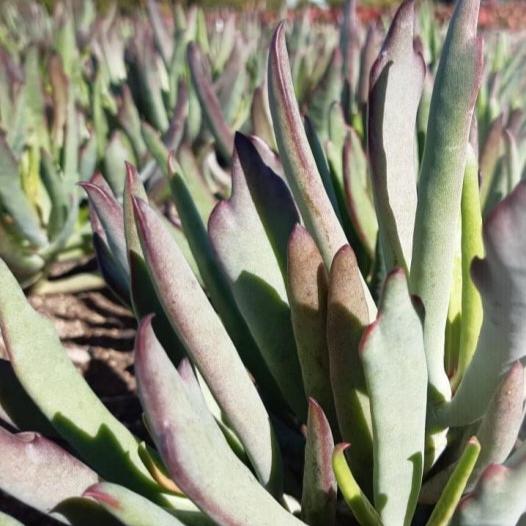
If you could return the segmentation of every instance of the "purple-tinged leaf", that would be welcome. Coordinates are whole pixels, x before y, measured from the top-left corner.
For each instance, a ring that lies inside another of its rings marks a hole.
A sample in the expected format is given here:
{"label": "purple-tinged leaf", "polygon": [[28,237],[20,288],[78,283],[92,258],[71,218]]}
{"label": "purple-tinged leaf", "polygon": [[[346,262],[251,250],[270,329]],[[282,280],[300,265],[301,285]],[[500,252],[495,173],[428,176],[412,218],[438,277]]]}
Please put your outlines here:
{"label": "purple-tinged leaf", "polygon": [[332,467],[332,456],[334,448],[334,442],[329,423],[322,409],[314,399],[310,398],[307,425],[307,435],[305,453],[305,465],[303,477],[302,510],[302,517],[309,526],[332,526],[335,522],[337,487],[335,476]]}
{"label": "purple-tinged leaf", "polygon": [[360,105],[365,106],[367,103],[369,97],[370,87],[370,77],[371,69],[380,51],[383,39],[383,35],[381,30],[378,25],[372,24],[367,28],[367,33],[360,57],[360,71],[357,90],[357,98]]}
{"label": "purple-tinged leaf", "polygon": [[[188,497],[195,503],[214,521],[225,526],[248,524],[255,526],[266,526],[270,523],[279,526],[298,525],[302,523],[286,512],[257,481],[248,468],[243,465],[229,447],[220,430],[204,424],[193,399],[177,370],[173,367],[155,337],[148,318],[140,323],[137,335],[135,353],[139,395],[146,412],[149,426],[158,449],[173,479]],[[243,396],[239,393],[237,402],[243,402]],[[244,414],[253,416],[253,411]],[[256,425],[257,432],[263,431]]]}
{"label": "purple-tinged leaf", "polygon": [[490,464],[499,464],[505,461],[515,445],[523,421],[524,383],[524,368],[518,360],[512,366],[499,385],[488,407],[477,433],[482,450],[470,480],[470,484],[474,484],[482,471]]}
{"label": "purple-tinged leaf", "polygon": [[417,171],[415,122],[425,75],[425,65],[423,57],[413,46],[414,0],[405,0],[396,13],[378,57],[371,69],[368,123],[368,135],[373,187],[380,231],[380,240],[387,270],[400,265],[406,270],[410,269],[414,225],[417,203]]}
{"label": "purple-tinged leaf", "polygon": [[330,272],[327,314],[327,336],[330,364],[330,375],[339,427],[342,438],[346,441],[352,442],[353,446],[350,456],[352,469],[365,491],[370,494],[371,484],[370,474],[372,463],[372,430],[369,399],[367,393],[363,368],[358,352],[359,343],[363,329],[370,321],[366,302],[360,285],[358,265],[351,247],[347,245],[340,250],[334,259]]}
{"label": "purple-tinged leaf", "polygon": [[173,51],[174,43],[173,38],[165,24],[163,15],[156,0],[148,0],[146,5],[150,22],[153,30],[156,46],[166,66],[170,63]]}
{"label": "purple-tinged leaf", "polygon": [[184,348],[171,325],[158,298],[146,265],[137,231],[133,209],[132,196],[147,200],[146,192],[135,167],[127,162],[125,186],[123,197],[123,207],[124,227],[130,273],[130,293],[132,306],[136,317],[140,319],[150,313],[156,314],[153,324],[156,334],[162,344],[166,348],[173,363],[177,364],[185,354]]}
{"label": "purple-tinged leaf", "polygon": [[456,526],[478,526],[485,524],[513,526],[519,523],[520,518],[526,511],[526,502],[524,498],[526,490],[526,443],[523,443],[505,465],[491,464],[483,473],[476,488],[461,501],[452,522]]}
{"label": "purple-tinged leaf", "polygon": [[80,496],[85,489],[98,481],[97,474],[84,464],[53,442],[36,433],[28,432],[12,434],[0,427],[0,488],[4,491],[28,505],[46,513],[50,513],[52,509],[64,499],[75,496]]}
{"label": "purple-tinged leaf", "polygon": [[346,243],[346,238],[327,196],[308,142],[294,92],[285,40],[285,25],[282,21],[275,30],[270,49],[269,62],[269,88],[270,104],[278,146],[287,179],[308,229],[320,248],[326,266],[328,269],[337,250]]}
{"label": "purple-tinged leaf", "polygon": [[[145,258],[157,295],[174,329],[189,355],[200,371],[218,403],[241,440],[261,481],[271,490],[276,490],[280,476],[273,469],[276,451],[273,442],[273,435],[267,413],[243,365],[229,336],[179,249],[176,242],[163,223],[161,217],[142,200],[133,197],[134,211],[138,233]],[[252,417],[247,420],[248,413]]]}
{"label": "purple-tinged leaf", "polygon": [[232,131],[225,120],[217,97],[210,81],[206,76],[204,71],[203,56],[201,51],[196,43],[189,43],[187,51],[187,57],[194,86],[202,108],[203,114],[210,129],[216,141],[219,151],[224,159],[227,160],[231,157],[233,148],[234,138]]}
{"label": "purple-tinged leaf", "polygon": [[230,199],[219,203],[210,217],[208,227],[210,240],[228,278],[238,307],[248,326],[264,360],[287,402],[300,418],[306,419],[306,403],[292,327],[284,277],[286,270],[286,247],[290,233],[298,218],[284,181],[261,162],[251,142],[240,138],[240,146],[248,151],[244,153],[247,171],[243,171],[235,151],[232,168],[232,195]]}
{"label": "purple-tinged leaf", "polygon": [[243,362],[254,377],[265,398],[272,397],[273,393],[279,390],[259,352],[248,327],[237,306],[228,280],[220,266],[220,262],[211,245],[206,228],[199,216],[195,203],[192,199],[185,182],[177,172],[170,180],[170,185],[181,223],[182,227],[198,266],[206,292],[233,342]]}
{"label": "purple-tinged leaf", "polygon": [[109,188],[101,182],[103,178],[99,177],[95,177],[89,182],[79,183],[86,192],[91,206],[102,226],[105,234],[107,243],[114,261],[118,264],[120,272],[129,280],[129,270],[127,258],[126,243],[124,234],[123,217],[122,207],[115,198]]}
{"label": "purple-tinged leaf", "polygon": [[293,328],[306,396],[314,399],[320,404],[332,425],[336,425],[336,418],[330,376],[326,326],[327,316],[327,297],[328,291],[327,274],[319,250],[309,234],[301,225],[297,224],[291,234],[288,246],[288,291]]}
{"label": "purple-tinged leaf", "polygon": [[526,259],[526,237],[520,234],[526,231],[526,181],[522,181],[493,211],[485,222],[483,234],[486,257],[482,259],[475,259],[472,265],[472,277],[481,294],[484,314],[481,332],[475,354],[452,401],[438,409],[437,420],[444,425],[465,425],[479,419],[486,411],[492,397],[501,379],[515,361],[523,359],[526,355],[526,327],[524,323],[526,316],[526,273],[523,263]]}

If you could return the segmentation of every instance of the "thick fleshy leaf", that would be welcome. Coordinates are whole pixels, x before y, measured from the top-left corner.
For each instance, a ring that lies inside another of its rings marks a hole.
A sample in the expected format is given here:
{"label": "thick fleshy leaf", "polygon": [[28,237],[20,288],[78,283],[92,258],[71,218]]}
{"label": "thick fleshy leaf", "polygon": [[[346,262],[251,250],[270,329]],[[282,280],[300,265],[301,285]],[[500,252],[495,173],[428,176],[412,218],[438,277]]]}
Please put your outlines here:
{"label": "thick fleshy leaf", "polygon": [[123,223],[123,213],[122,208],[115,198],[108,186],[103,184],[100,175],[96,175],[90,182],[81,183],[82,188],[86,191],[89,201],[103,228],[106,236],[106,240],[113,259],[118,264],[120,272],[129,280],[129,269],[128,265]]}
{"label": "thick fleshy leaf", "polygon": [[305,117],[304,124],[307,137],[312,152],[326,192],[334,210],[341,222],[341,219],[340,201],[336,192],[335,183],[331,177],[331,172],[328,161],[317,133],[312,123],[308,117]]}
{"label": "thick fleshy leaf", "polygon": [[145,189],[134,166],[126,163],[126,173],[125,188],[123,198],[123,207],[124,229],[130,274],[130,291],[132,307],[137,318],[140,319],[148,314],[155,313],[153,324],[156,335],[167,350],[173,363],[177,365],[185,353],[184,348],[171,325],[158,298],[144,259],[139,237],[137,232],[133,210],[132,196],[147,200]]}
{"label": "thick fleshy leaf", "polygon": [[12,434],[0,427],[0,446],[2,454],[0,456],[0,488],[26,504],[48,514],[58,503],[67,498],[75,496],[80,496],[85,489],[98,481],[97,474],[70,454],[49,440],[36,433],[28,432]]}
{"label": "thick fleshy leaf", "polygon": [[332,425],[337,423],[330,377],[326,324],[327,316],[327,297],[328,291],[327,274],[319,250],[309,234],[301,225],[297,224],[291,234],[288,249],[288,290],[293,328],[306,396],[314,399],[322,408]]}
{"label": "thick fleshy leaf", "polygon": [[252,128],[255,135],[261,138],[271,147],[276,149],[274,133],[271,120],[270,111],[268,103],[268,94],[266,90],[266,86],[263,85],[256,88],[254,91],[251,109],[251,114]]}
{"label": "thick fleshy leaf", "polygon": [[486,468],[475,490],[462,500],[453,519],[452,524],[456,526],[478,526],[485,524],[504,526],[514,526],[519,523],[521,516],[526,513],[526,502],[524,498],[526,490],[526,446],[524,442],[505,465],[492,464]]}
{"label": "thick fleshy leaf", "polygon": [[18,378],[24,389],[61,436],[79,453],[80,457],[106,479],[124,483],[128,486],[149,495],[157,495],[157,487],[149,476],[137,453],[138,444],[135,438],[106,408],[93,392],[69,359],[51,322],[33,310],[4,262],[0,260],[0,324],[10,361]]}
{"label": "thick fleshy leaf", "polygon": [[340,433],[343,439],[354,444],[350,453],[351,466],[361,485],[368,494],[372,493],[371,467],[373,463],[372,452],[372,430],[370,409],[363,369],[358,352],[359,341],[364,327],[370,323],[367,307],[360,285],[357,262],[351,247],[347,245],[336,254],[330,272],[327,314],[327,338],[329,353],[331,382]]}
{"label": "thick fleshy leaf", "polygon": [[[211,243],[221,262],[229,281],[238,306],[267,365],[289,405],[302,419],[306,419],[306,403],[298,360],[284,278],[286,270],[286,249],[289,235],[298,218],[289,194],[284,182],[259,160],[254,164],[246,162],[247,170],[242,169],[236,153],[232,168],[232,195],[230,199],[219,203],[211,215],[208,227]],[[250,161],[250,157],[256,158],[253,145],[244,143],[252,152],[244,161]]]}
{"label": "thick fleshy leaf", "polygon": [[438,422],[444,425],[464,425],[475,421],[483,415],[502,377],[514,362],[526,357],[526,329],[524,322],[526,315],[526,272],[523,265],[526,255],[526,237],[518,234],[526,230],[526,181],[522,181],[509,196],[496,207],[485,222],[483,235],[486,255],[484,260],[476,259],[472,266],[472,276],[482,298],[484,317],[476,352],[452,401],[439,409]]}
{"label": "thick fleshy leaf", "polygon": [[484,248],[482,237],[482,222],[478,178],[478,167],[476,155],[472,148],[468,145],[468,150],[462,191],[461,212],[461,219],[462,287],[460,337],[459,350],[455,374],[452,383],[456,387],[464,374],[475,352],[482,322],[482,304],[480,295],[471,277],[471,265],[475,257],[483,257]]}
{"label": "thick fleshy leaf", "polygon": [[49,437],[54,437],[56,433],[52,426],[39,409],[28,396],[17,378],[9,361],[1,359],[0,362],[0,418],[15,428],[21,431],[34,431]]}
{"label": "thick fleshy leaf", "polygon": [[378,220],[368,187],[367,160],[359,139],[353,129],[349,129],[344,145],[342,162],[344,187],[348,211],[355,230],[362,244],[366,250],[370,258],[374,257],[376,249],[378,233]]}
{"label": "thick fleshy leaf", "polygon": [[485,141],[480,153],[481,201],[484,210],[493,182],[494,176],[498,161],[501,156],[504,149],[503,141],[504,121],[504,116],[501,114],[492,122]]}
{"label": "thick fleshy leaf", "polygon": [[448,526],[465,489],[466,485],[474,467],[480,452],[481,446],[476,438],[472,437],[468,442],[449,479],[438,501],[435,506],[426,526]]}
{"label": "thick fleshy leaf", "polygon": [[311,95],[311,101],[308,112],[309,116],[320,136],[322,141],[326,140],[328,133],[328,124],[327,114],[332,103],[339,100],[341,95],[341,80],[340,73],[342,66],[342,56],[339,49],[335,48],[331,55],[325,71],[322,77]]}
{"label": "thick fleshy leaf", "polygon": [[302,511],[302,517],[309,526],[329,526],[334,525],[335,519],[337,488],[336,480],[332,467],[332,456],[334,448],[334,442],[329,423],[322,409],[314,399],[310,398],[307,425],[307,436],[305,452],[305,466],[303,476]]}
{"label": "thick fleshy leaf", "polygon": [[122,272],[120,263],[115,260],[110,249],[105,231],[99,218],[95,210],[91,209],[89,214],[92,233],[92,240],[99,270],[105,282],[117,298],[125,305],[129,305],[129,282],[126,274]]}
{"label": "thick fleshy leaf", "polygon": [[[279,486],[279,473],[274,472],[275,454],[272,431],[267,413],[229,336],[171,235],[156,212],[140,199],[133,198],[134,211],[138,232],[146,262],[158,297],[173,327],[188,353],[200,371],[214,396],[240,438],[260,479],[269,489],[274,490]],[[245,415],[252,415],[249,421]]]}
{"label": "thick fleshy leaf", "polygon": [[482,40],[477,37],[477,23],[480,0],[460,0],[457,4],[449,26],[434,84],[426,139],[420,175],[410,278],[411,290],[422,299],[426,313],[424,336],[430,386],[431,403],[450,398],[450,384],[444,369],[444,338],[452,278],[453,261],[457,244],[456,232],[458,227],[466,151],[474,107],[482,73]]}
{"label": "thick fleshy leaf", "polygon": [[195,165],[195,160],[191,148],[186,145],[182,145],[178,152],[178,156],[181,164],[181,167],[177,162],[173,153],[169,153],[168,161],[169,175],[176,173],[182,178],[203,222],[206,223],[216,203],[216,200],[207,186],[199,170]]}
{"label": "thick fleshy leaf", "polygon": [[503,378],[488,407],[477,433],[477,437],[481,445],[482,450],[470,480],[470,484],[474,483],[482,471],[490,464],[499,464],[505,461],[515,445],[523,421],[524,379],[524,368],[520,362],[516,362]]}
{"label": "thick fleshy leaf", "polygon": [[148,0],[146,5],[150,22],[152,26],[157,47],[165,64],[169,65],[173,51],[173,38],[165,25],[162,13],[156,1],[154,0]]}
{"label": "thick fleshy leaf", "polygon": [[26,239],[35,246],[42,246],[46,244],[46,237],[43,230],[40,227],[38,216],[36,211],[25,194],[20,184],[19,169],[18,163],[13,154],[6,141],[5,135],[2,131],[0,134],[0,202],[5,212],[11,216],[12,220],[11,228],[19,235]]}
{"label": "thick fleshy leaf", "polygon": [[400,268],[388,275],[384,286],[377,320],[366,329],[360,343],[360,352],[370,400],[373,426],[374,465],[373,484],[375,506],[385,524],[410,525],[413,516],[422,479],[425,435],[427,388],[427,374],[423,342],[422,322],[409,294],[405,273]]}
{"label": "thick fleshy leaf", "polygon": [[353,475],[350,469],[344,454],[350,444],[344,443],[337,445],[334,450],[332,461],[334,471],[338,485],[345,501],[351,510],[361,526],[382,526],[382,520],[370,502],[360,488]]}
{"label": "thick fleshy leaf", "polygon": [[399,265],[407,270],[410,268],[414,226],[417,203],[417,152],[415,126],[418,107],[422,91],[426,67],[421,53],[413,47],[414,0],[405,0],[396,13],[379,55],[371,70],[368,122],[368,137],[374,195],[380,230],[380,239],[387,270]]}
{"label": "thick fleshy leaf", "polygon": [[177,518],[141,495],[135,493],[123,486],[105,482],[92,485],[84,490],[83,496],[93,499],[108,512],[127,526],[145,526],[148,524],[153,524],[161,526],[185,526]]}
{"label": "thick fleshy leaf", "polygon": [[[157,446],[174,480],[187,496],[217,523],[227,526],[246,524],[265,526],[270,523],[282,526],[303,524],[284,510],[258,482],[247,467],[242,464],[229,447],[218,427],[214,428],[204,424],[192,397],[177,371],[171,364],[155,337],[148,318],[141,322],[136,339],[136,371],[141,401],[148,417],[148,423]],[[242,401],[242,397],[238,396],[237,402]],[[254,414],[248,411],[245,416]]]}
{"label": "thick fleshy leaf", "polygon": [[203,56],[201,51],[196,43],[189,43],[187,51],[187,57],[194,86],[201,105],[204,117],[216,141],[219,151],[225,160],[229,160],[232,154],[234,139],[233,133],[224,118],[219,101],[213,89],[210,79],[207,78],[204,71]]}
{"label": "thick fleshy leaf", "polygon": [[146,153],[146,146],[143,139],[141,131],[141,122],[139,114],[131,93],[129,86],[126,83],[122,88],[122,94],[118,111],[117,116],[120,124],[125,131],[133,146],[137,159],[142,160]]}
{"label": "thick fleshy leaf", "polygon": [[224,325],[244,363],[256,380],[256,384],[262,388],[265,394],[272,396],[272,392],[280,392],[260,354],[243,317],[239,311],[229,284],[210,243],[206,229],[200,217],[184,181],[180,175],[176,174],[170,180],[172,192],[182,226],[198,265],[205,289],[212,304],[218,313]]}
{"label": "thick fleshy leaf", "polygon": [[134,155],[130,141],[122,131],[116,130],[112,135],[107,145],[104,157],[104,175],[110,186],[115,196],[122,196],[125,178],[125,162],[134,162]]}
{"label": "thick fleshy leaf", "polygon": [[[270,48],[268,71],[270,104],[279,152],[283,163],[285,174],[306,226],[319,248],[327,270],[331,266],[333,257],[340,248],[347,243],[346,237],[325,190],[306,136],[295,95],[285,41],[285,24],[280,22],[274,33]],[[369,291],[362,277],[362,284],[371,315],[375,316],[375,307]]]}

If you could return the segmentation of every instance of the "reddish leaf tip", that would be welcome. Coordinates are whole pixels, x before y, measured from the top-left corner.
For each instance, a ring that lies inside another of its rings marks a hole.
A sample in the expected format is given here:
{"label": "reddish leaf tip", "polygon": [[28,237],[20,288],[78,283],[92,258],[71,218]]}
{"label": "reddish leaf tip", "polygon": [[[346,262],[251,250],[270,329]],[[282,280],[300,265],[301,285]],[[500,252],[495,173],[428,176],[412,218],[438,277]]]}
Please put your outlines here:
{"label": "reddish leaf tip", "polygon": [[352,445],[348,442],[343,442],[335,445],[333,455],[337,455],[342,453],[350,447]]}
{"label": "reddish leaf tip", "polygon": [[82,496],[91,498],[97,501],[105,504],[113,508],[118,509],[121,507],[119,502],[115,497],[111,496],[104,492],[101,488],[102,484],[94,484],[85,490]]}

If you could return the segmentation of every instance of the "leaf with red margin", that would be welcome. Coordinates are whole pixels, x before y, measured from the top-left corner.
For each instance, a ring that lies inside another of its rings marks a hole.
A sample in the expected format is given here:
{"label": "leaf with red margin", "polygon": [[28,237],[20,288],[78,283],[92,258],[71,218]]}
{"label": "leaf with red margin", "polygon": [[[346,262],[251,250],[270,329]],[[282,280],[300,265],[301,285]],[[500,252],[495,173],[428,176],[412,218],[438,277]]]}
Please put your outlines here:
{"label": "leaf with red margin", "polygon": [[337,485],[332,466],[332,456],[334,448],[334,441],[329,423],[322,409],[314,399],[309,398],[309,408],[307,424],[307,435],[305,453],[305,464],[303,476],[302,509],[302,517],[309,526],[334,526],[337,495]]}
{"label": "leaf with red margin", "polygon": [[[270,47],[268,70],[270,105],[279,152],[282,160],[286,177],[307,229],[317,243],[327,269],[331,266],[333,257],[340,248],[347,243],[347,239],[326,192],[307,138],[295,96],[285,38],[285,23],[281,22],[275,30]],[[375,306],[364,280],[362,284],[372,316],[375,312]]]}
{"label": "leaf with red margin", "polygon": [[324,410],[333,426],[337,423],[330,377],[329,362],[329,355],[327,343],[327,305],[328,283],[327,274],[319,251],[310,234],[300,225],[296,224],[290,236],[288,246],[288,291],[293,328],[306,396],[315,399]]}
{"label": "leaf with red margin", "polygon": [[114,261],[118,264],[119,271],[129,280],[129,271],[123,223],[123,214],[122,207],[115,198],[109,187],[100,174],[96,174],[89,182],[80,183],[80,185],[86,192],[91,206],[103,228],[106,238],[107,245]]}
{"label": "leaf with red margin", "polygon": [[274,472],[275,451],[269,418],[262,402],[229,336],[170,233],[165,226],[162,218],[142,200],[133,197],[134,213],[138,232],[145,258],[156,293],[171,324],[192,360],[198,368],[215,398],[242,442],[261,481],[273,491],[279,485],[279,474]]}
{"label": "leaf with red margin", "polygon": [[526,493],[526,443],[523,443],[516,451],[505,465],[493,464],[487,467],[474,491],[466,496],[460,503],[452,522],[456,526],[479,526],[484,524],[507,525],[512,526],[518,524],[522,515],[526,514],[526,501],[524,497]]}
{"label": "leaf with red margin", "polygon": [[[271,523],[280,526],[298,525],[302,523],[282,508],[258,482],[247,467],[242,464],[229,447],[219,428],[204,424],[194,400],[187,387],[159,344],[151,328],[150,319],[146,318],[140,324],[137,335],[135,353],[139,396],[145,409],[149,426],[160,453],[173,479],[183,492],[213,520],[226,526],[249,524],[253,526],[266,526]],[[250,411],[245,413],[245,418],[254,416]],[[242,401],[242,395],[238,394],[238,402]]]}
{"label": "leaf with red margin", "polygon": [[177,172],[170,180],[170,186],[181,223],[182,227],[198,266],[206,292],[233,342],[243,362],[254,377],[258,386],[263,393],[263,397],[271,400],[274,394],[279,390],[260,353],[247,325],[238,308],[227,278],[220,265],[219,259],[214,251],[209,239],[208,234],[184,179]]}
{"label": "leaf with red margin", "polygon": [[330,366],[330,376],[340,433],[343,439],[354,444],[350,453],[350,463],[359,483],[367,494],[372,494],[372,486],[371,467],[373,463],[372,452],[372,431],[370,407],[362,365],[358,352],[359,343],[364,327],[371,322],[360,284],[358,264],[351,247],[347,245],[336,254],[330,271],[327,315],[327,337]]}
{"label": "leaf with red margin", "polygon": [[500,383],[490,403],[479,428],[477,434],[482,450],[470,480],[470,485],[475,482],[482,471],[490,464],[504,462],[515,446],[523,420],[524,390],[524,368],[520,361],[516,361],[511,367]]}

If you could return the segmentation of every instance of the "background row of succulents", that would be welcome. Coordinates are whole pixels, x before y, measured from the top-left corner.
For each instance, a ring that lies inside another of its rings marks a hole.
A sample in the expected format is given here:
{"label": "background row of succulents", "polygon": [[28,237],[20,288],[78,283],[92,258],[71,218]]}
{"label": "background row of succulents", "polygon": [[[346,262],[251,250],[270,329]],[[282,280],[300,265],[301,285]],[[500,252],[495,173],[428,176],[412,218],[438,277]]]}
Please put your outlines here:
{"label": "background row of succulents", "polygon": [[[50,324],[34,313],[6,267],[0,269],[0,321],[10,360],[1,362],[0,400],[8,430],[0,429],[0,487],[30,505],[72,524],[197,524],[300,524],[293,511],[307,524],[448,524],[453,515],[458,525],[517,524],[525,511],[526,451],[519,435],[524,415],[524,338],[526,191],[524,183],[524,52],[519,35],[487,34],[484,52],[476,34],[477,0],[460,1],[446,40],[425,5],[420,8],[415,39],[413,3],[402,4],[386,40],[382,23],[363,27],[348,2],[340,29],[301,18],[292,21],[286,54],[283,25],[277,28],[267,53],[272,26],[255,16],[223,13],[207,20],[202,11],[176,11],[167,25],[152,1],[146,15],[123,19],[113,11],[99,19],[86,1],[81,10],[59,8],[52,19],[34,3],[5,9],[2,35],[7,109],[7,130],[3,144],[9,164],[4,174],[14,189],[0,196],[10,240],[24,256],[45,258],[63,246],[70,233],[90,232],[74,210],[82,196],[75,183],[81,180],[89,201],[93,240],[101,272],[117,296],[141,319],[136,344],[135,369],[149,437],[142,443],[109,414],[68,361]],[[23,274],[4,256],[24,285],[37,273]],[[337,499],[337,483],[347,505]],[[42,434],[11,434],[14,429]]]}
{"label": "background row of succulents", "polygon": [[[275,148],[266,101],[265,55],[259,52],[268,42],[271,27],[254,16],[225,13],[205,19],[204,12],[195,9],[186,13],[177,7],[170,28],[164,27],[158,6],[150,1],[148,15],[139,12],[131,18],[119,16],[115,8],[97,17],[93,2],[58,3],[52,17],[39,3],[6,1],[2,4],[0,33],[2,106],[0,116],[3,177],[0,252],[24,287],[45,276],[50,262],[76,256],[89,249],[86,207],[75,183],[88,179],[99,169],[118,197],[122,194],[124,159],[136,164],[149,188],[154,187],[155,201],[162,202],[166,196],[163,186],[168,151],[175,150],[183,172],[193,181],[199,171],[212,194],[228,194],[228,176],[222,169],[231,157],[234,129],[254,133]],[[380,22],[366,28],[350,20],[349,42],[341,41],[331,24],[312,24],[307,13],[295,21],[290,41],[293,76],[300,107],[308,114],[329,159],[331,169],[343,181],[340,153],[346,136],[345,121],[350,121],[363,144],[363,118],[368,94],[368,71],[381,43],[383,30]],[[502,179],[504,171],[512,168],[501,160],[504,147],[520,153],[522,88],[520,71],[525,68],[522,54],[514,52],[521,40],[498,32],[487,47],[491,62],[478,106],[484,172],[490,171],[483,192],[490,205],[496,200],[490,181]],[[420,19],[427,63],[433,69],[442,38],[428,5]],[[419,114],[419,134],[424,137],[431,85],[429,76]],[[514,169],[520,171],[523,159],[514,155]],[[367,241],[370,254],[374,249],[374,231]],[[196,43],[187,51],[188,42]]]}

